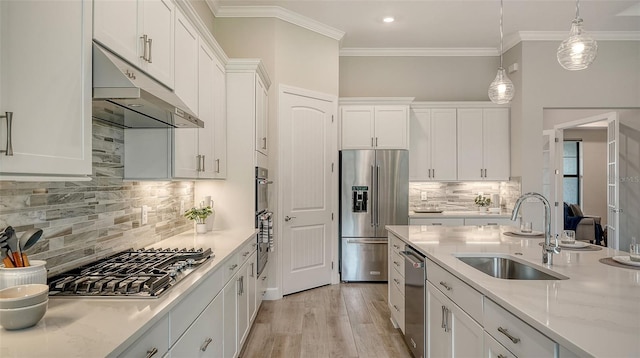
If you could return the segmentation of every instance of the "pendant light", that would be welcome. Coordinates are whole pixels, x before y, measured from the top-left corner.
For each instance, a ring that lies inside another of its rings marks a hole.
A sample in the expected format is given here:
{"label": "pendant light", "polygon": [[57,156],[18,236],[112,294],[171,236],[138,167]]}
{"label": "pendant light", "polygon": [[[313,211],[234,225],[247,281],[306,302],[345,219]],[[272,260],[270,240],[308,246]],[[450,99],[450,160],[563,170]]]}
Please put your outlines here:
{"label": "pendant light", "polygon": [[557,51],[557,57],[558,61],[563,68],[573,71],[586,69],[594,60],[597,54],[597,42],[585,33],[582,24],[583,21],[579,13],[579,0],[576,0],[576,17],[572,22],[570,33],[568,38],[561,43]]}
{"label": "pendant light", "polygon": [[498,69],[497,75],[489,87],[488,94],[491,101],[497,104],[505,104],[510,102],[515,93],[514,85],[510,79],[509,79],[503,66],[503,0],[501,0],[500,5],[500,66]]}

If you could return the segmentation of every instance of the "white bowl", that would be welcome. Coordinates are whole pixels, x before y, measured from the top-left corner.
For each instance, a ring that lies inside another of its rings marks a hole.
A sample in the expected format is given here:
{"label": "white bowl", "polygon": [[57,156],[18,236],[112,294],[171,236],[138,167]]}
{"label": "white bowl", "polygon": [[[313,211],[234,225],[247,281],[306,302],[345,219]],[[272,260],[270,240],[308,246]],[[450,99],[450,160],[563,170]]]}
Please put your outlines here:
{"label": "white bowl", "polygon": [[40,260],[32,260],[29,267],[7,268],[0,264],[0,289],[1,289],[24,284],[47,284],[47,271],[45,267],[46,261]]}
{"label": "white bowl", "polygon": [[48,303],[48,299],[41,303],[34,305],[19,308],[7,309],[0,309],[0,325],[9,330],[16,330],[31,327],[37,324],[44,316],[46,312]]}
{"label": "white bowl", "polygon": [[0,290],[0,309],[17,308],[38,304],[43,302],[48,299],[49,286],[42,284],[27,284],[25,285],[20,285],[7,288]]}

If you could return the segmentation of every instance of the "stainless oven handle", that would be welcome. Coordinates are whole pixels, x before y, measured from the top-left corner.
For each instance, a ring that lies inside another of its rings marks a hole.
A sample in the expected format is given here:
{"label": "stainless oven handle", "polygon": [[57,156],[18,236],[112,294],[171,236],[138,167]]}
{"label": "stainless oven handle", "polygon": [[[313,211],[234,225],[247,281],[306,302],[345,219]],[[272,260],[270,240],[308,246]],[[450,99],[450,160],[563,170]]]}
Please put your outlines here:
{"label": "stainless oven handle", "polygon": [[399,254],[405,258],[405,260],[409,261],[409,263],[411,263],[414,268],[423,268],[424,266],[424,262],[416,260],[415,261],[416,257],[413,254],[407,251],[400,251]]}

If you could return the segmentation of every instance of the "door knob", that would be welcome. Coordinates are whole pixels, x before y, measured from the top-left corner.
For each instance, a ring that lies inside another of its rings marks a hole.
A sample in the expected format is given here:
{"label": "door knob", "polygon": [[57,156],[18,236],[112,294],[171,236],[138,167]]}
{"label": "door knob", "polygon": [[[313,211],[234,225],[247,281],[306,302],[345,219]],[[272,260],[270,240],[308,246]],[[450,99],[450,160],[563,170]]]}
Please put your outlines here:
{"label": "door knob", "polygon": [[297,217],[293,217],[285,216],[284,220],[287,222]]}

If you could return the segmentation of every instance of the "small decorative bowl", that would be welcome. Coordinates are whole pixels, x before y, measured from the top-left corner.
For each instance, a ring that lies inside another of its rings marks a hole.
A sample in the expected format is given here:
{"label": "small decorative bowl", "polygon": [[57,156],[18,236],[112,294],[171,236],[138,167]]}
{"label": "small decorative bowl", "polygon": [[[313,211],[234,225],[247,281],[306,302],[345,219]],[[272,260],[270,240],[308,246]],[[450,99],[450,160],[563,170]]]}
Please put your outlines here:
{"label": "small decorative bowl", "polygon": [[8,309],[25,307],[41,303],[48,299],[49,286],[42,284],[26,284],[11,287],[0,290],[0,309]]}
{"label": "small decorative bowl", "polygon": [[0,325],[8,330],[14,330],[27,328],[36,325],[44,316],[46,312],[48,303],[48,299],[43,302],[38,304],[18,308],[6,309],[0,309]]}

